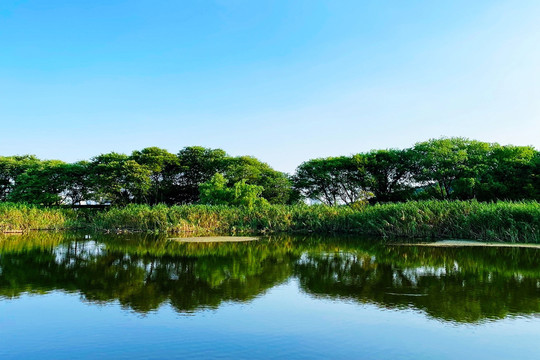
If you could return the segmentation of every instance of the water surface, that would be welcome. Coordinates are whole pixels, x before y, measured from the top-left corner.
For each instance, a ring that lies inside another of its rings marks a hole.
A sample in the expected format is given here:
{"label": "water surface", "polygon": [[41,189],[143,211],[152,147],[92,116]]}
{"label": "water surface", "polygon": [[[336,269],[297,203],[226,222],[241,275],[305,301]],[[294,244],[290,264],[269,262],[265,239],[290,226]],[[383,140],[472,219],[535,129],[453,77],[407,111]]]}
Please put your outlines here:
{"label": "water surface", "polygon": [[378,239],[274,236],[243,243],[184,243],[151,236],[107,236],[94,234],[36,233],[27,236],[0,236],[0,358],[76,359],[81,358],[315,358],[462,359],[467,358],[506,359],[511,358],[536,359],[540,350],[540,250],[533,248],[506,248],[393,246]]}

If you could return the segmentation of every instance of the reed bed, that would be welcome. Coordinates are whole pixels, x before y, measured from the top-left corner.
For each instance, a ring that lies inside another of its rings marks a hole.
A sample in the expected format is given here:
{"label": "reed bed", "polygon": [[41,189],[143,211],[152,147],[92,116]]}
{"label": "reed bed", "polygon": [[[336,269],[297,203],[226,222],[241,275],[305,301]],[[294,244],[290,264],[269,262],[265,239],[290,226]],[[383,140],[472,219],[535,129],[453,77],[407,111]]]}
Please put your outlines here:
{"label": "reed bed", "polygon": [[482,203],[474,201],[411,201],[412,202],[375,205],[357,209],[344,206],[333,207],[320,205],[311,206],[303,205],[290,206],[276,205],[253,208],[203,205],[165,206],[131,205],[106,211],[87,211],[57,208],[47,208],[24,204],[0,203],[0,233],[21,232],[36,229],[70,229],[83,227],[90,230],[113,232],[141,232],[180,233],[201,235],[210,234],[257,234],[291,232],[330,234],[357,234],[387,237],[454,239],[467,239],[521,243],[540,243],[540,204],[536,202],[510,202]]}
{"label": "reed bed", "polygon": [[328,233],[348,233],[392,237],[421,238],[459,238],[492,241],[540,243],[540,204],[536,202],[511,202],[481,203],[474,201],[422,201],[368,206],[362,209],[352,209],[348,207],[312,206],[299,205],[295,206],[269,206],[251,209],[239,207],[196,205],[175,206],[171,207],[163,206],[132,205],[97,213],[89,226],[97,230],[120,231],[139,231],[208,234],[299,232]]}
{"label": "reed bed", "polygon": [[77,219],[77,213],[69,209],[47,208],[21,203],[0,203],[0,233],[21,232],[25,232],[31,230],[56,230],[76,227]]}

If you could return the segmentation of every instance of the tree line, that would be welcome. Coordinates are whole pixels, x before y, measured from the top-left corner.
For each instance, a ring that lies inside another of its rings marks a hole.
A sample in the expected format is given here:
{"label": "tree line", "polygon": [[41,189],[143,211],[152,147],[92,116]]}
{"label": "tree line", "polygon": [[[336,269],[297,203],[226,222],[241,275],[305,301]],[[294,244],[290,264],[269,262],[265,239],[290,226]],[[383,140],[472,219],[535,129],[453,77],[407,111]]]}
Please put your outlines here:
{"label": "tree line", "polygon": [[369,202],[395,202],[424,199],[445,199],[490,201],[503,200],[540,200],[540,152],[529,146],[502,145],[461,138],[441,138],[417,143],[412,148],[378,150],[346,156],[312,159],[301,164],[292,175],[280,172],[251,156],[231,156],[222,150],[194,146],[182,148],[176,155],[158,147],[145,148],[127,155],[113,152],[99,155],[87,161],[68,163],[57,160],[41,160],[32,155],[0,157],[0,201],[23,202],[46,205],[78,204],[87,203],[125,205],[130,203],[155,204],[162,203],[170,205],[199,203],[214,204],[251,205],[264,203],[291,204],[310,199],[329,205],[350,205]]}
{"label": "tree line", "polygon": [[270,203],[284,204],[289,202],[292,189],[289,177],[253,157],[248,156],[232,157],[222,150],[194,146],[185,148],[174,154],[156,147],[151,147],[126,155],[113,152],[96,156],[89,161],[67,163],[56,160],[40,160],[32,155],[0,157],[0,201],[22,202],[52,205],[90,203],[124,205],[131,203],[154,204],[163,203],[168,205],[197,203],[200,199],[199,187],[217,174],[223,176],[227,184],[233,185],[240,182],[264,188],[260,195]]}

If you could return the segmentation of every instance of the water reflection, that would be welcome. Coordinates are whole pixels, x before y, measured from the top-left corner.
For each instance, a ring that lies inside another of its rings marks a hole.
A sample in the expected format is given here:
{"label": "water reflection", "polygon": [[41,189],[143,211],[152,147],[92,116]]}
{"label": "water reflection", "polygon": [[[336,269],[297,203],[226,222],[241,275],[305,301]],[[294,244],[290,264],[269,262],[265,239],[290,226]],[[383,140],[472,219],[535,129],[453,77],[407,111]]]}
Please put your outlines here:
{"label": "water reflection", "polygon": [[[535,249],[515,249],[469,248],[465,249],[401,248],[394,247],[362,254],[343,253],[321,254],[311,254],[297,264],[295,273],[300,280],[302,288],[308,293],[320,296],[355,300],[361,302],[373,303],[386,308],[410,308],[423,310],[429,315],[438,319],[461,322],[477,322],[489,319],[499,319],[511,315],[534,314],[540,312],[540,272],[532,268]],[[508,267],[497,267],[502,264]]]}
{"label": "water reflection", "polygon": [[422,311],[434,318],[447,321],[473,323],[510,316],[536,314],[540,312],[540,273],[537,249],[497,248],[447,248],[401,247],[385,245],[374,239],[273,236],[257,242],[241,243],[178,243],[150,236],[112,236],[63,233],[39,233],[25,236],[4,236],[0,238],[0,298],[15,298],[24,293],[44,293],[55,290],[80,293],[85,301],[100,303],[118,301],[125,307],[141,313],[152,311],[169,302],[178,312],[190,312],[206,308],[216,308],[224,301],[245,302],[259,296],[269,289],[292,278],[297,278],[303,291],[311,296],[375,304],[381,307],[393,309],[410,308]]}

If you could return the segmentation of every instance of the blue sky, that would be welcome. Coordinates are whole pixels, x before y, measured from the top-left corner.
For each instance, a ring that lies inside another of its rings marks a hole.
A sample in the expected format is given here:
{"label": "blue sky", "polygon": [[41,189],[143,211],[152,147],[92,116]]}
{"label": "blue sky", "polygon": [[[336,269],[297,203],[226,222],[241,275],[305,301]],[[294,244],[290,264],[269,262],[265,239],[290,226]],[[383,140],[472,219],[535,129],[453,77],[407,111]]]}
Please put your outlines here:
{"label": "blue sky", "polygon": [[217,1],[114,1],[5,0],[0,3],[0,155],[33,153],[40,157],[74,161],[111,151],[128,153],[149,146],[159,146],[173,152],[191,144],[223,149],[233,155],[252,154],[279,170],[291,172],[303,161],[317,157],[349,154],[381,148],[403,148],[426,139],[443,136],[463,136],[495,143],[540,146],[540,1],[504,1],[400,1],[290,1],[221,0]]}

